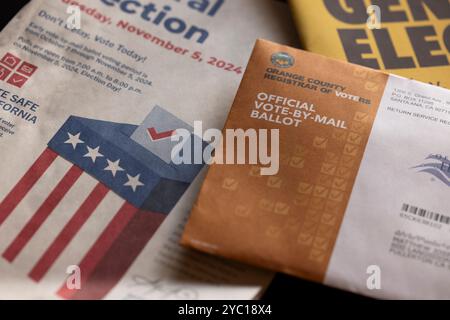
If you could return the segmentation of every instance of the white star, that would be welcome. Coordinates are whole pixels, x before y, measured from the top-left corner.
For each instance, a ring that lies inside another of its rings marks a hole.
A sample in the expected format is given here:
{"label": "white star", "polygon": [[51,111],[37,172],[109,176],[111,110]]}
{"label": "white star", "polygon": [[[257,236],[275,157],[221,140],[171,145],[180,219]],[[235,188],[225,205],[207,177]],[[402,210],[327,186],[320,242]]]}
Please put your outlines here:
{"label": "white star", "polygon": [[78,144],[82,144],[85,142],[80,139],[80,134],[82,133],[75,134],[77,135],[73,135],[70,133],[68,133],[69,138],[66,142],[65,140],[65,144],[70,144],[72,145],[74,150],[75,150]]}
{"label": "white star", "polygon": [[135,193],[137,188],[137,187],[141,186],[145,186],[144,185],[143,183],[139,181],[140,175],[139,173],[137,176],[133,177],[127,174],[128,180],[129,181],[125,183],[124,186],[128,186],[132,188]]}
{"label": "white star", "polygon": [[95,163],[97,158],[101,157],[105,157],[99,151],[100,147],[98,147],[94,149],[87,146],[88,152],[88,153],[83,156],[86,158],[91,158],[93,162],[94,163]]}
{"label": "white star", "polygon": [[114,162],[113,162],[108,159],[107,158],[108,166],[103,170],[107,171],[111,171],[111,172],[114,178],[115,177],[117,172],[120,171],[124,171],[124,169],[120,167],[120,159]]}

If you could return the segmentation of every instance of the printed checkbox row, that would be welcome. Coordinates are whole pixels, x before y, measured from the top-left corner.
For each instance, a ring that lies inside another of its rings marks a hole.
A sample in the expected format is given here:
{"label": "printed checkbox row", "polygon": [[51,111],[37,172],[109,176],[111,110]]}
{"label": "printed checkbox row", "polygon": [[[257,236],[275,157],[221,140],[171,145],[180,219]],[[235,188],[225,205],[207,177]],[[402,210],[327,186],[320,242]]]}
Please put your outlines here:
{"label": "printed checkbox row", "polygon": [[314,249],[319,250],[326,252],[330,248],[332,241],[335,237],[336,233],[336,228],[328,225],[315,223],[305,222],[300,231],[297,238],[297,243],[303,246],[310,246]]}
{"label": "printed checkbox row", "polygon": [[323,163],[321,169],[320,173],[331,176],[336,176],[340,178],[346,179],[350,178],[353,172],[353,171],[350,167],[343,165],[338,165],[330,163]]}
{"label": "printed checkbox row", "polygon": [[336,189],[341,191],[345,191],[349,185],[349,181],[346,179],[338,177],[335,177],[331,175],[325,174],[319,174],[319,175],[316,181],[317,181],[317,185],[323,187],[331,189]]}
{"label": "printed checkbox row", "polygon": [[286,154],[282,155],[280,155],[280,165],[283,166],[287,166],[296,169],[302,169],[304,168],[306,163],[306,159],[302,156],[293,156]]}
{"label": "printed checkbox row", "polygon": [[291,207],[287,204],[283,202],[278,202],[274,201],[264,198],[263,198],[259,200],[258,204],[258,208],[261,210],[283,216],[288,215],[291,209]]}

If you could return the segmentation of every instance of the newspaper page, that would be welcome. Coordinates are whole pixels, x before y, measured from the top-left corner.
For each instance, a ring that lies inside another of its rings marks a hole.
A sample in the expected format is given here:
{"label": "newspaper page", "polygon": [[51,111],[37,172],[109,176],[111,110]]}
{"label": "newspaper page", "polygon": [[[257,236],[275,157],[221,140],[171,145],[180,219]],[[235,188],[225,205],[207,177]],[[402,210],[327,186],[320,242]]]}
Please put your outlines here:
{"label": "newspaper page", "polygon": [[256,37],[263,37],[287,43],[295,42],[286,4],[269,0],[153,1],[97,0],[33,0],[13,19],[0,36],[0,216],[0,297],[4,299],[246,299],[253,298],[271,281],[271,273],[199,254],[179,247],[178,240],[186,218],[203,178],[204,167],[200,165],[175,166],[170,159],[171,137],[180,127],[191,131],[194,121],[201,120],[205,128],[222,128]]}

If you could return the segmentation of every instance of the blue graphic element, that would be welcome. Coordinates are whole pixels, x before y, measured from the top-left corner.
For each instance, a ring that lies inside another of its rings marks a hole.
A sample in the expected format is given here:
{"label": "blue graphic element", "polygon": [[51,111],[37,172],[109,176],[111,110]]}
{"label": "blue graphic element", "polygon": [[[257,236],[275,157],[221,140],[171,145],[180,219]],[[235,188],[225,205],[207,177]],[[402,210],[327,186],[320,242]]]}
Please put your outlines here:
{"label": "blue graphic element", "polygon": [[[437,179],[445,184],[450,187],[450,160],[446,157],[436,154],[432,154],[425,158],[426,162],[413,168],[414,169],[421,169],[417,172],[427,173],[433,176]],[[427,160],[434,160],[434,162],[428,162]]]}
{"label": "blue graphic element", "polygon": [[[135,125],[116,123],[71,116],[47,145],[62,157],[81,168],[97,180],[101,182],[134,206],[141,209],[168,214],[173,208],[203,167],[203,164],[188,164],[176,165],[172,163],[168,163],[130,138],[139,127]],[[74,144],[70,142],[70,138],[77,135],[78,143]],[[116,170],[110,170],[113,162]],[[89,152],[96,149],[93,157]]]}
{"label": "blue graphic element", "polygon": [[271,61],[274,66],[281,68],[289,68],[295,65],[295,58],[289,54],[284,52],[278,52],[280,53],[276,53],[271,56]]}

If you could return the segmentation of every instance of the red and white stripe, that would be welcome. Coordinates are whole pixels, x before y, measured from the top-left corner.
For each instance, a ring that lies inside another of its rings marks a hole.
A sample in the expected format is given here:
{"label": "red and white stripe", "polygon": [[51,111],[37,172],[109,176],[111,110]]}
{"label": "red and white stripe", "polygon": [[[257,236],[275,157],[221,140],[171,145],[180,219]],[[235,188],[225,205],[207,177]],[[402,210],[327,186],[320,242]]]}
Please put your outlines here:
{"label": "red and white stripe", "polygon": [[[3,258],[36,282],[46,281],[55,287],[59,296],[69,299],[92,299],[103,298],[120,279],[145,246],[164,219],[165,215],[140,210],[134,207],[77,167],[60,157],[50,149],[46,149],[0,204],[0,251]],[[77,265],[81,268],[82,290],[78,291],[70,290],[65,286],[66,270],[69,265]]]}

